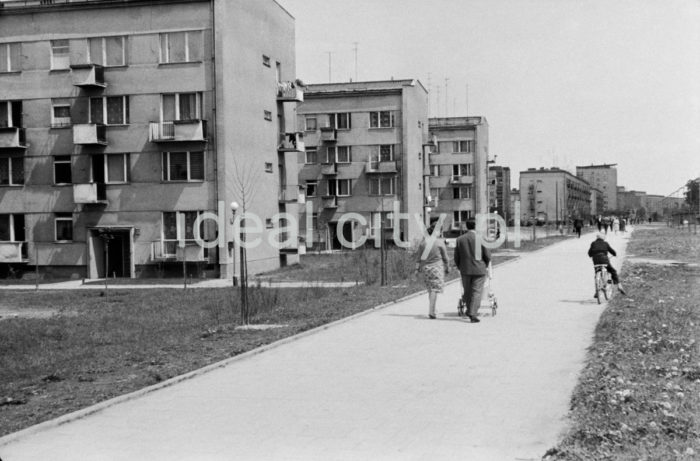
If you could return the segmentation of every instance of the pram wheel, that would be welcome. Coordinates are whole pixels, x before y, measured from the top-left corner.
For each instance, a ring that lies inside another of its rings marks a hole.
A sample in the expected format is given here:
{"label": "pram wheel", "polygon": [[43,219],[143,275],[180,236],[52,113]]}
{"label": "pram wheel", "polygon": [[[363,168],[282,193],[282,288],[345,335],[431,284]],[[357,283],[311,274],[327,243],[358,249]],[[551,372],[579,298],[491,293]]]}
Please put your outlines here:
{"label": "pram wheel", "polygon": [[458,302],[458,308],[457,306],[458,316],[463,317],[465,313],[465,308],[464,303],[462,299],[461,298]]}

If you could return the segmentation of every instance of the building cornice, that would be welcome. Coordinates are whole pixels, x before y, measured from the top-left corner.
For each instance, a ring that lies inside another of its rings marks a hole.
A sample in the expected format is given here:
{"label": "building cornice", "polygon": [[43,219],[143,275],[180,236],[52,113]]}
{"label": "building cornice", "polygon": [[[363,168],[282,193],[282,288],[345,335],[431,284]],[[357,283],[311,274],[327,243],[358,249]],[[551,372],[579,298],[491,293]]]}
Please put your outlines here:
{"label": "building cornice", "polygon": [[55,0],[51,3],[47,4],[41,2],[41,0],[11,0],[4,2],[0,2],[0,16],[5,15],[12,15],[42,13],[57,11],[72,11],[88,9],[115,8],[122,8],[130,6],[152,5],[163,5],[189,3],[201,3],[205,2],[209,3],[212,0],[82,0],[84,1]]}

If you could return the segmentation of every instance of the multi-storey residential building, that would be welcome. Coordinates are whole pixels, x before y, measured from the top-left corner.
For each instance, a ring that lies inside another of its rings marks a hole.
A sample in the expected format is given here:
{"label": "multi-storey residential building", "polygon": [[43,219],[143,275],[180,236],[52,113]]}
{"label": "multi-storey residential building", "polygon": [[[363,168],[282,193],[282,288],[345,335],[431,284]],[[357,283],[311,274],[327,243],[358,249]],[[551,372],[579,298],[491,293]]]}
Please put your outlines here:
{"label": "multi-storey residential building", "polygon": [[627,191],[624,186],[617,186],[618,204],[618,209],[622,212],[634,214],[643,207],[643,200],[646,195],[645,191]]}
{"label": "multi-storey residential building", "polygon": [[[280,211],[297,214],[297,158],[303,151],[302,135],[296,127],[295,105],[304,98],[295,81],[294,19],[275,1],[213,0],[85,0],[21,1],[5,1],[0,9],[0,134],[0,226],[6,225],[11,232],[0,233],[0,264],[37,264],[42,272],[78,277],[137,276],[180,266],[183,259],[212,276],[232,276],[237,261],[229,204],[234,200],[261,219],[259,245],[247,251],[250,272],[274,268],[296,257],[296,242],[290,239],[281,247],[269,241],[278,234],[274,216]],[[213,218],[195,229],[196,219],[207,212],[218,216],[218,227]],[[198,233],[214,247],[205,248],[194,241]]]}
{"label": "multi-storey residential building", "polygon": [[663,207],[663,202],[664,196],[660,195],[646,194],[641,202],[646,209],[648,216],[652,217],[655,219],[659,219],[663,216],[664,212]]}
{"label": "multi-storey residential building", "polygon": [[446,230],[458,231],[464,228],[464,224],[467,220],[475,217],[477,213],[488,213],[488,190],[487,186],[488,168],[488,123],[485,117],[477,116],[464,117],[430,118],[429,129],[432,142],[436,144],[427,160],[425,169],[428,204],[431,209],[431,219],[436,219],[439,215],[445,213],[446,217],[443,227]]}
{"label": "multi-storey residential building", "polygon": [[511,219],[510,210],[510,171],[509,167],[490,165],[488,173],[488,182],[489,212],[498,214],[507,222]]}
{"label": "multi-storey residential building", "polygon": [[514,224],[515,220],[521,220],[521,213],[516,210],[516,202],[520,207],[520,192],[518,188],[514,188],[510,190],[509,201],[509,216],[508,225]]}
{"label": "multi-storey residential building", "polygon": [[616,164],[600,164],[602,165],[576,166],[576,175],[581,178],[587,181],[591,186],[596,188],[602,192],[603,196],[603,209],[597,211],[601,212],[618,210],[617,195],[617,173]]}
{"label": "multi-storey residential building", "polygon": [[523,222],[559,222],[579,218],[586,219],[590,217],[591,211],[591,200],[590,185],[584,180],[564,170],[557,168],[547,169],[543,168],[537,169],[531,168],[520,173],[521,214]]}
{"label": "multi-storey residential building", "polygon": [[598,216],[604,209],[604,197],[602,192],[598,189],[592,186],[590,190],[591,196],[591,216]]}
{"label": "multi-storey residential building", "polygon": [[[427,136],[427,91],[418,80],[392,80],[384,81],[317,84],[308,85],[305,89],[305,99],[298,109],[300,123],[304,128],[306,152],[299,171],[299,183],[305,190],[306,198],[301,225],[309,247],[336,249],[343,247],[342,242],[378,242],[381,232],[388,241],[396,234],[403,242],[411,242],[421,237],[421,221],[415,219],[414,214],[420,218],[423,211],[422,152]],[[357,213],[364,221],[353,219],[342,222],[347,213]],[[394,211],[412,215],[407,219],[395,219]]]}

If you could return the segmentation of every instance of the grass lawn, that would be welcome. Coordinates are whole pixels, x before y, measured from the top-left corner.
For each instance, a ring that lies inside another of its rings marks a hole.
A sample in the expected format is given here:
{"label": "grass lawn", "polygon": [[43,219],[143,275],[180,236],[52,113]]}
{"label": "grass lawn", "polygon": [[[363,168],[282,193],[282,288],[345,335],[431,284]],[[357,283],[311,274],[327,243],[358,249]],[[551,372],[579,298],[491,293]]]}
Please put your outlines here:
{"label": "grass lawn", "polygon": [[[560,444],[550,452],[549,460],[700,460],[700,353],[698,341],[700,337],[700,268],[625,263],[621,277],[629,296],[615,296],[603,314],[595,332],[594,344],[589,351],[587,363],[571,401],[572,426]],[[700,261],[700,235],[662,227],[636,229],[626,253],[642,257],[696,262]]]}

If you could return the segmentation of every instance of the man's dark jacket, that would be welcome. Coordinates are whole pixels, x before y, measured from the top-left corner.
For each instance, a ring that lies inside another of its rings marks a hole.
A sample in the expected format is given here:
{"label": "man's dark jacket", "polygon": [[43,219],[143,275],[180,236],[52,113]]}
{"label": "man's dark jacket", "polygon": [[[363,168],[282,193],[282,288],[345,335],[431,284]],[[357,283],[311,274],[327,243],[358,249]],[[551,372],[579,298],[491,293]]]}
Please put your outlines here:
{"label": "man's dark jacket", "polygon": [[476,236],[475,231],[471,230],[456,239],[456,247],[454,253],[454,261],[459,270],[462,275],[483,276],[487,275],[487,267],[491,259],[490,251],[482,245],[481,248],[481,259],[476,260]]}
{"label": "man's dark jacket", "polygon": [[607,253],[609,253],[616,257],[616,253],[605,240],[600,239],[596,239],[591,245],[588,252],[588,256],[593,258],[593,264],[609,264],[609,261]]}

